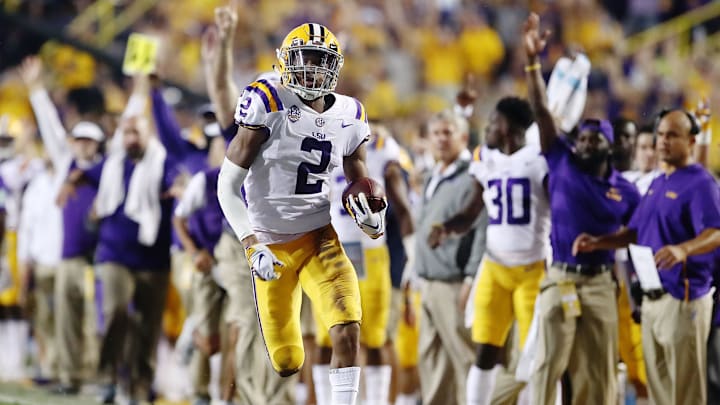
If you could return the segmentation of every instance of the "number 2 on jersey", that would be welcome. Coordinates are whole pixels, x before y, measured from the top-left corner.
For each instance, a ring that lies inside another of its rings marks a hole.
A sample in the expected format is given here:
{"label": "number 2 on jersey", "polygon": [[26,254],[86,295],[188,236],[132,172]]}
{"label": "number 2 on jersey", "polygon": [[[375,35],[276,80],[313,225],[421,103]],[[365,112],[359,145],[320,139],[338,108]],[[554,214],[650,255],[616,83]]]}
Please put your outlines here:
{"label": "number 2 on jersey", "polygon": [[306,162],[300,163],[297,170],[297,176],[295,194],[315,194],[321,192],[323,182],[322,178],[311,183],[307,181],[309,173],[318,174],[326,171],[331,160],[332,144],[330,141],[322,141],[314,138],[306,137],[301,144],[301,151],[310,152],[317,150],[321,152],[320,164],[314,164]]}
{"label": "number 2 on jersey", "polygon": [[[527,178],[508,178],[503,188],[503,179],[493,179],[488,181],[488,189],[495,189],[495,198],[491,199],[492,205],[496,208],[494,216],[493,212],[489,211],[489,224],[502,224],[504,215],[506,211],[506,223],[510,225],[525,225],[530,223],[530,180]],[[520,200],[522,212],[515,212],[516,208],[514,194],[519,189],[520,193]]]}

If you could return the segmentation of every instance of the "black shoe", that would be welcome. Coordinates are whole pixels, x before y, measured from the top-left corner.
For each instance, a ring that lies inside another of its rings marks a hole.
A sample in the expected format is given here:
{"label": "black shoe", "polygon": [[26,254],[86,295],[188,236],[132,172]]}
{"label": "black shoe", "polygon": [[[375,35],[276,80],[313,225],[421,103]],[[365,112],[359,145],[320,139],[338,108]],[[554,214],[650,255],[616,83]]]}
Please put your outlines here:
{"label": "black shoe", "polygon": [[54,387],[50,390],[51,394],[58,395],[78,395],[80,390],[80,386],[65,384],[61,384]]}

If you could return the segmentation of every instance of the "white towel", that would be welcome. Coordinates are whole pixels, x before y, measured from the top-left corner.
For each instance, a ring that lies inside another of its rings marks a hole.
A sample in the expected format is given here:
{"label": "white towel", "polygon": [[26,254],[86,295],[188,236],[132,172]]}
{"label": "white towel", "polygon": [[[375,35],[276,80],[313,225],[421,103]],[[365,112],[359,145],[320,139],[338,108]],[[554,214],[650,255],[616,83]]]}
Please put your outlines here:
{"label": "white towel", "polygon": [[587,83],[591,68],[590,60],[583,54],[579,54],[572,60],[565,57],[559,59],[554,68],[547,86],[548,107],[553,114],[560,122],[560,126],[563,131],[568,132],[577,124],[584,110],[587,96]]}
{"label": "white towel", "polygon": [[127,198],[125,194],[123,174],[124,160],[126,155],[124,150],[113,153],[109,156],[103,168],[99,189],[95,205],[96,213],[100,219],[114,214],[117,209],[125,198],[124,212],[127,217],[139,224],[138,242],[146,246],[152,246],[156,241],[161,219],[160,193],[166,155],[166,150],[156,138],[151,138],[142,159],[137,163],[129,182]]}

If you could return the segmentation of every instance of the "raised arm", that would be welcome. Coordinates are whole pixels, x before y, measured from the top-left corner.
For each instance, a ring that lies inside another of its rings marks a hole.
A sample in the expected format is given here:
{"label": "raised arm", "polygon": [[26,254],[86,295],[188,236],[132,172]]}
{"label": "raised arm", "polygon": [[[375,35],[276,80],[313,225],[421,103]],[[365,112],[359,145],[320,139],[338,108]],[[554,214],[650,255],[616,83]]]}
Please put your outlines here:
{"label": "raised arm", "polygon": [[707,168],[709,148],[712,142],[711,112],[708,101],[705,99],[700,100],[693,113],[700,128],[700,133],[696,135],[696,141],[693,154],[695,161],[705,167]]}
{"label": "raised arm", "polygon": [[237,13],[235,5],[215,9],[215,16],[216,26],[209,27],[202,37],[202,53],[208,93],[211,101],[216,106],[216,114],[221,127],[226,128],[233,124],[233,115],[235,104],[239,95],[239,91],[233,80],[232,74],[233,68],[233,52],[234,38],[237,22]]}
{"label": "raised arm", "polygon": [[557,138],[558,130],[551,112],[548,107],[545,84],[542,73],[539,55],[545,48],[547,43],[547,39],[550,34],[547,30],[541,33],[539,27],[539,18],[537,14],[531,13],[523,27],[523,46],[529,62],[525,68],[528,87],[528,96],[538,125],[540,136],[540,143],[543,153],[548,151]]}
{"label": "raised arm", "polygon": [[181,160],[186,156],[189,150],[189,144],[181,137],[181,130],[174,113],[170,106],[166,103],[163,97],[159,81],[153,80],[153,84],[150,92],[152,104],[152,112],[156,127],[159,139],[168,152],[173,155],[176,159]]}
{"label": "raised arm", "polygon": [[41,60],[36,56],[30,56],[24,60],[20,69],[20,74],[30,93],[30,101],[38,124],[39,130],[45,149],[53,163],[54,167],[59,168],[67,160],[71,157],[71,151],[67,142],[67,133],[60,119],[58,112],[42,82],[42,78],[43,68]]}

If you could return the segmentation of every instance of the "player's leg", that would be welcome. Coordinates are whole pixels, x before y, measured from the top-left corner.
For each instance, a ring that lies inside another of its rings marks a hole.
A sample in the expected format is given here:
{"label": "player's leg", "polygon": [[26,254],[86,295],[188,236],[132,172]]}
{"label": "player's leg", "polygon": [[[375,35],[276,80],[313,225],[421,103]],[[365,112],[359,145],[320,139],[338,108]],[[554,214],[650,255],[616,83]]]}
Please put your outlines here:
{"label": "player's leg", "polygon": [[469,370],[467,378],[467,405],[488,405],[490,401],[494,387],[502,350],[513,322],[512,299],[512,290],[511,269],[494,262],[485,257],[481,263],[480,274],[474,299],[475,313],[472,329],[473,341],[476,345],[476,360]]}
{"label": "player's leg", "polygon": [[298,276],[293,265],[294,261],[292,257],[295,243],[291,242],[283,245],[272,245],[271,248],[276,257],[287,266],[276,269],[280,276],[278,280],[266,281],[262,280],[257,277],[252,278],[253,289],[260,326],[260,332],[263,338],[272,366],[277,373],[284,377],[292,375],[299,371],[304,361],[304,352],[300,327],[300,314],[302,294],[298,284]]}
{"label": "player's leg", "polygon": [[[309,298],[303,293],[301,313],[301,327],[306,356],[301,377],[301,382],[305,385],[306,399],[303,403],[307,405],[317,404],[314,381],[313,380],[313,369],[317,361],[316,356],[316,342],[315,344],[316,330],[315,323],[312,311],[312,306]],[[327,380],[327,371],[324,376]]]}
{"label": "player's leg", "polygon": [[360,369],[357,365],[357,359],[359,344],[359,323],[361,319],[361,305],[357,278],[354,268],[344,252],[335,231],[330,225],[310,234],[314,239],[316,253],[299,274],[301,284],[310,298],[317,313],[321,314],[323,324],[329,326],[329,333],[333,350],[329,376],[332,389],[332,404],[355,404],[359,385]]}
{"label": "player's leg", "polygon": [[359,281],[363,319],[360,334],[360,342],[367,350],[366,366],[364,370],[365,398],[366,405],[382,405],[387,404],[390,386],[391,370],[388,359],[384,355],[383,348],[387,339],[386,330],[389,316],[391,289],[391,283],[389,269],[389,256],[387,247],[384,243],[381,247],[364,249],[365,279]]}
{"label": "player's leg", "polygon": [[329,377],[330,365],[332,358],[332,344],[329,332],[329,327],[323,322],[323,318],[318,305],[312,305],[312,310],[315,328],[315,350],[314,355],[315,361],[312,367],[312,375],[317,405],[330,405],[332,389],[330,383]]}
{"label": "player's leg", "polygon": [[[418,347],[420,327],[420,323],[421,301],[419,292],[408,290],[400,292],[401,306],[395,346],[398,362],[398,394],[395,405],[415,405],[419,398],[420,383],[418,369]],[[407,307],[411,307],[409,311]]]}

